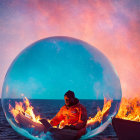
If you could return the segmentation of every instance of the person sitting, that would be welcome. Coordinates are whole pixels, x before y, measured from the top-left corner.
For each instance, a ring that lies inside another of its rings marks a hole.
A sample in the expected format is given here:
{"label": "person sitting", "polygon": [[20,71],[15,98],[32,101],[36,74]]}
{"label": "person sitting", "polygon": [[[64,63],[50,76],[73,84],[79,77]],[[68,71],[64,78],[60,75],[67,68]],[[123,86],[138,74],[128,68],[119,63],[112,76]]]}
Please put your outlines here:
{"label": "person sitting", "polygon": [[69,90],[69,91],[66,92],[64,96],[65,104],[65,105],[61,107],[61,108],[54,118],[52,119],[51,119],[50,123],[52,126],[56,126],[60,124],[63,120],[63,124],[64,128],[62,129],[68,129],[77,130],[78,134],[77,132],[77,137],[80,137],[86,133],[87,114],[86,108],[81,104],[77,98],[75,98],[75,96],[74,92]]}

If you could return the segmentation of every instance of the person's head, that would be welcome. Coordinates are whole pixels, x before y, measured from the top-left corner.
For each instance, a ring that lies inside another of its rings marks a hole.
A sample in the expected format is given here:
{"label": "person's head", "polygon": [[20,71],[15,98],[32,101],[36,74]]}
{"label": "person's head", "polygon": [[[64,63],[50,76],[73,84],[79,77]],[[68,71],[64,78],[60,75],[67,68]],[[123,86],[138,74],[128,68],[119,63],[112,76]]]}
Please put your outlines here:
{"label": "person's head", "polygon": [[68,90],[65,94],[64,96],[65,102],[65,103],[67,106],[71,106],[74,102],[75,98],[75,95],[73,91]]}

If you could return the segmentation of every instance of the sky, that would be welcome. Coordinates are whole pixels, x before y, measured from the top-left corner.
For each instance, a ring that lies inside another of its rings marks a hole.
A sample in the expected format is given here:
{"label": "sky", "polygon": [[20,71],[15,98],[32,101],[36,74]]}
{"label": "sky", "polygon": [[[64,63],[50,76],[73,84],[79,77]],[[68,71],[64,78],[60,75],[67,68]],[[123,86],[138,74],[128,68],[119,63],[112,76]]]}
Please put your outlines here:
{"label": "sky", "polygon": [[140,96],[140,78],[139,80],[140,72],[140,40],[139,42],[140,34],[140,1],[138,0],[106,0],[106,3],[102,0],[72,0],[68,1],[60,0],[25,0],[21,1],[17,0],[0,0],[0,91],[2,90],[2,86],[4,79],[6,73],[10,65],[16,56],[25,48],[37,40],[52,36],[68,36],[79,39],[85,41],[95,47],[99,50],[108,58],[115,68],[119,76],[122,88],[122,93],[123,97],[131,97]]}

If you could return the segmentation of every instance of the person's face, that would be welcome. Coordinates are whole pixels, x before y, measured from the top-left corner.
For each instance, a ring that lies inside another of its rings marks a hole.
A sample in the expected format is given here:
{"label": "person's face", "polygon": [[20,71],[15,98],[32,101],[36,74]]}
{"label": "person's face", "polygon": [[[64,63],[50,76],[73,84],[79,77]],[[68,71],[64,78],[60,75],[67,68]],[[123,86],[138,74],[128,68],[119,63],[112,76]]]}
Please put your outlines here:
{"label": "person's face", "polygon": [[70,98],[66,96],[64,96],[66,106],[67,105],[68,106],[72,104],[74,100],[73,98]]}

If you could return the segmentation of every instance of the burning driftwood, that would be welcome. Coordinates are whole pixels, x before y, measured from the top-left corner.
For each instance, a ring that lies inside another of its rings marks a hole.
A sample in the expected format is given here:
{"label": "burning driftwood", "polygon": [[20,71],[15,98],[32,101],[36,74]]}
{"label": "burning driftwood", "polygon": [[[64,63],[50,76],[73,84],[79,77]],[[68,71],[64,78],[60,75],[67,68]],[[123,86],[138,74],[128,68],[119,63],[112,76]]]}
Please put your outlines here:
{"label": "burning driftwood", "polygon": [[13,105],[9,104],[9,113],[10,111],[13,116],[16,122],[19,123],[17,119],[16,119],[18,115],[22,114],[20,113],[24,113],[24,114],[28,119],[28,117],[34,122],[42,124],[41,123],[39,120],[41,119],[39,115],[37,116],[34,114],[33,109],[34,109],[30,104],[29,100],[25,97],[23,101],[24,102],[15,102],[15,108],[11,106]]}
{"label": "burning driftwood", "polygon": [[42,119],[41,119],[39,115],[37,116],[34,114],[33,109],[34,109],[31,105],[28,99],[25,97],[23,101],[24,102],[15,102],[15,108],[12,107],[10,103],[9,106],[9,110],[13,116],[18,125],[26,128],[34,128],[35,131],[42,132],[44,131],[45,132],[51,127],[52,127],[49,123],[48,121],[50,120]]}
{"label": "burning driftwood", "polygon": [[41,132],[46,131],[46,127],[42,124],[32,121],[33,120],[29,117],[25,116],[25,113],[21,112],[16,116],[16,120],[20,123],[18,124],[21,125],[24,127],[29,128],[33,128],[37,131]]}

